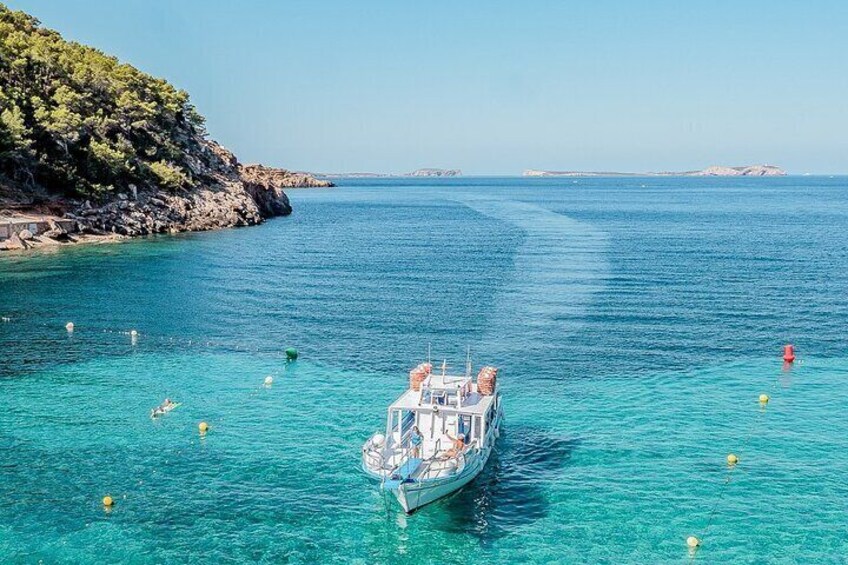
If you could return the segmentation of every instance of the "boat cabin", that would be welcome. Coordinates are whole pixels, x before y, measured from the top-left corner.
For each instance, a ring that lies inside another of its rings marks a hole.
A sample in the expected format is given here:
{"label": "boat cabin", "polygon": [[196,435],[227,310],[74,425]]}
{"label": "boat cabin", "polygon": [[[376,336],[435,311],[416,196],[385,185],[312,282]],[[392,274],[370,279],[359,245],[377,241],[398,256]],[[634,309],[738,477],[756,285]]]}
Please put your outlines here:
{"label": "boat cabin", "polygon": [[408,446],[413,426],[417,426],[423,437],[421,458],[429,458],[451,447],[451,438],[457,438],[459,433],[464,435],[466,445],[480,447],[489,445],[494,439],[490,437],[491,425],[497,414],[499,397],[497,393],[489,395],[481,394],[470,376],[448,375],[444,374],[428,374],[417,391],[411,387],[389,407],[386,436],[393,445]]}

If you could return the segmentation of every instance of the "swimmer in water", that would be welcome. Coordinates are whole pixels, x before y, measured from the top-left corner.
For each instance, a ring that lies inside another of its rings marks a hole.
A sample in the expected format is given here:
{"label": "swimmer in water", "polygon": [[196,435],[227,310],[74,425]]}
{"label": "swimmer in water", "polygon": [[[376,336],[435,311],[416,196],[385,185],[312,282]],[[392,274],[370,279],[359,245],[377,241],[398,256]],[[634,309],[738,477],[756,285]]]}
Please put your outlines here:
{"label": "swimmer in water", "polygon": [[156,417],[163,414],[172,409],[176,405],[167,397],[160,406],[152,410],[151,415],[152,417]]}

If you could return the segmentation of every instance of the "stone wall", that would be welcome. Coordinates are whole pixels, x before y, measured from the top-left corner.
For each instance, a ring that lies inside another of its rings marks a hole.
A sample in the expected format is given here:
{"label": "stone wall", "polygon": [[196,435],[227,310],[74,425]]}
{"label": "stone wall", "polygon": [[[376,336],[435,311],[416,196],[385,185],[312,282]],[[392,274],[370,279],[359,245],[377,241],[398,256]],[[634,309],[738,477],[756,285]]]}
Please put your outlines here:
{"label": "stone wall", "polygon": [[[37,236],[45,233],[53,229],[50,222],[46,219],[22,217],[0,217],[0,241],[7,239],[24,231],[29,231],[32,235]],[[72,233],[76,231],[76,222],[69,219],[57,219],[50,219],[67,232]]]}

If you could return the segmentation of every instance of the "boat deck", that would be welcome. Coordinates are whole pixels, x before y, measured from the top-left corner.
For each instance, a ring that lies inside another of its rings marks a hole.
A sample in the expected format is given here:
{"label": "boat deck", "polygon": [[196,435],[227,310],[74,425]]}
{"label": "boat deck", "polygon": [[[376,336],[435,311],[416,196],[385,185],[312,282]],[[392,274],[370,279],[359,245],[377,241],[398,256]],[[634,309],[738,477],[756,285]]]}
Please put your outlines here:
{"label": "boat deck", "polygon": [[493,401],[494,397],[479,394],[476,390],[476,385],[473,385],[472,392],[463,398],[462,406],[458,408],[453,406],[445,405],[434,405],[427,403],[419,403],[421,396],[420,392],[412,389],[408,389],[391,405],[391,409],[412,410],[432,409],[433,407],[438,406],[439,410],[450,413],[458,413],[476,415],[484,415]]}

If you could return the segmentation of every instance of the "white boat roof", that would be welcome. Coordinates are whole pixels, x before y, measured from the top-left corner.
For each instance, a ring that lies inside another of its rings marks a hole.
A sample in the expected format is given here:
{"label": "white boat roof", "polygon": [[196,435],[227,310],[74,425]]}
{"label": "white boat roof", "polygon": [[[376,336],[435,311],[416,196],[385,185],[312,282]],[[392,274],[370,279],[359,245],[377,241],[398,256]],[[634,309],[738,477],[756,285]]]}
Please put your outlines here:
{"label": "white boat roof", "polygon": [[[462,398],[462,406],[458,408],[453,406],[445,405],[437,405],[440,412],[479,415],[484,415],[493,401],[493,396],[482,395],[477,392],[477,388],[470,377],[452,375],[430,374],[422,384],[422,390],[439,391],[456,391],[470,384],[471,392]],[[390,410],[433,411],[434,405],[425,403],[419,404],[421,397],[421,392],[408,388],[389,408]]]}

